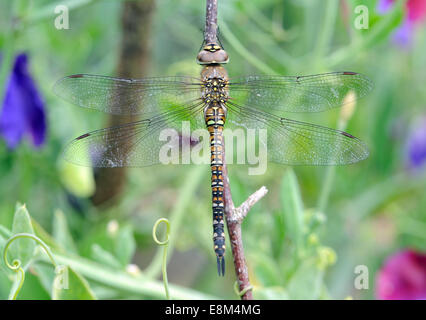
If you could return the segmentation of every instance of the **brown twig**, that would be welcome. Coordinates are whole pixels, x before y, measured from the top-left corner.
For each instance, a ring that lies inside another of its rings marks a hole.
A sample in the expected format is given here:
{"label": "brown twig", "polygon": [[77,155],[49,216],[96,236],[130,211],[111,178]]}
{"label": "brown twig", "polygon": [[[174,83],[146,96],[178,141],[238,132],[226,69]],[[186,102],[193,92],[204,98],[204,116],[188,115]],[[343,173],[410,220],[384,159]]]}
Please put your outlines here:
{"label": "brown twig", "polygon": [[204,35],[204,39],[206,43],[214,43],[216,42],[217,34],[217,0],[207,0],[206,3],[206,21]]}
{"label": "brown twig", "polygon": [[[127,1],[122,3],[122,15],[121,19],[122,35],[120,50],[120,56],[117,71],[119,77],[130,78],[140,78],[144,76],[148,73],[150,47],[149,42],[151,22],[154,11],[155,0],[136,1]],[[126,176],[126,167],[118,168],[99,168],[96,172],[96,192],[92,198],[92,202],[97,206],[104,206],[112,204],[123,189]],[[138,120],[136,116],[124,116],[118,117],[114,116],[110,116],[108,120],[108,126],[116,126]],[[120,95],[125,102],[127,92],[123,92]],[[125,142],[131,144],[130,140]]]}
{"label": "brown twig", "polygon": [[252,300],[253,298],[251,290],[252,287],[249,280],[248,269],[244,253],[242,237],[241,225],[252,206],[265,196],[268,190],[263,186],[257,191],[248,197],[249,198],[236,209],[232,199],[226,162],[225,159],[225,152],[223,147],[223,166],[222,171],[224,182],[224,193],[225,213],[228,232],[231,244],[234,266],[237,278],[237,281],[242,300]]}

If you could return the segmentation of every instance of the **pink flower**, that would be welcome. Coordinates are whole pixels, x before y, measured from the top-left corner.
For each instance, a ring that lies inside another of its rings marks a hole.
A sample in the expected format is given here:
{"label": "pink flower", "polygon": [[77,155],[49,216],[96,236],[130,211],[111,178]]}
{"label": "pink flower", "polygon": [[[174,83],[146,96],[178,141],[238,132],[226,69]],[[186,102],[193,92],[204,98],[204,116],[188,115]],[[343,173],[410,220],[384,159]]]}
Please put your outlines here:
{"label": "pink flower", "polygon": [[[400,27],[395,31],[394,38],[395,42],[403,46],[407,46],[411,44],[412,36],[415,30],[416,25],[421,23],[426,20],[426,0],[408,0],[406,3],[406,14],[405,19]],[[380,14],[384,14],[392,8],[394,0],[379,0],[377,6],[377,10]]]}
{"label": "pink flower", "polygon": [[426,18],[426,0],[408,0],[406,4],[407,10],[408,12],[407,19],[413,23],[419,23],[423,22]]}
{"label": "pink flower", "polygon": [[393,255],[388,258],[376,278],[376,298],[384,300],[426,300],[426,254],[417,252],[412,250],[404,250]]}

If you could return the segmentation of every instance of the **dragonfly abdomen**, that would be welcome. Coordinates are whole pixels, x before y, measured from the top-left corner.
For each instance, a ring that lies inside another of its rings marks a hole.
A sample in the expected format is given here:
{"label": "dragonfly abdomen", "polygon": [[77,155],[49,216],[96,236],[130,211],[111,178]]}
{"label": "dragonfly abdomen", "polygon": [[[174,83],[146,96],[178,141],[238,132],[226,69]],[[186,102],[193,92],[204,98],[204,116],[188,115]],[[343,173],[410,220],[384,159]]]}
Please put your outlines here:
{"label": "dragonfly abdomen", "polygon": [[213,224],[213,236],[214,248],[217,258],[218,275],[224,275],[225,269],[225,261],[224,257],[225,251],[224,215],[223,184],[223,177],[222,173],[223,165],[223,157],[222,153],[223,143],[223,129],[226,118],[226,111],[223,107],[216,103],[213,103],[205,108],[205,121],[210,137],[211,162],[211,166],[212,180],[211,178],[212,196]]}

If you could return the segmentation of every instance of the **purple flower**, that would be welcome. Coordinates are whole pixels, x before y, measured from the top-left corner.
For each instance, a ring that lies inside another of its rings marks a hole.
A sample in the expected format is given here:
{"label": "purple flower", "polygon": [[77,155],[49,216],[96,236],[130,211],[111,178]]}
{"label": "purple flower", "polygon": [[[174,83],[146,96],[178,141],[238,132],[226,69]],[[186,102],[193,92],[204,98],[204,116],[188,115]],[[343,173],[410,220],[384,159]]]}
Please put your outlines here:
{"label": "purple flower", "polygon": [[379,0],[378,5],[377,3],[377,8],[376,8],[378,13],[380,14],[384,14],[388,12],[391,8],[393,4],[394,0]]}
{"label": "purple flower", "polygon": [[415,125],[408,137],[406,144],[406,162],[409,168],[413,169],[417,169],[422,167],[426,162],[426,116],[425,118],[420,119],[417,125]]}
{"label": "purple flower", "polygon": [[404,250],[393,255],[388,258],[376,278],[376,298],[384,300],[422,300],[426,299],[426,254],[417,252],[412,250]]}
{"label": "purple flower", "polygon": [[[394,41],[401,46],[406,47],[410,45],[412,40],[416,25],[421,24],[426,18],[426,0],[408,0],[406,3],[406,14],[405,19],[400,27],[395,31],[394,36]],[[378,4],[376,9],[379,14],[384,14],[390,10],[393,6],[394,0],[379,0]]]}
{"label": "purple flower", "polygon": [[15,57],[14,65],[8,80],[2,105],[0,116],[0,134],[5,140],[7,145],[10,149],[14,149],[20,142],[25,134],[30,134],[33,144],[37,147],[42,145],[45,139],[46,131],[46,118],[43,100],[28,70],[28,59],[26,54],[20,54]]}

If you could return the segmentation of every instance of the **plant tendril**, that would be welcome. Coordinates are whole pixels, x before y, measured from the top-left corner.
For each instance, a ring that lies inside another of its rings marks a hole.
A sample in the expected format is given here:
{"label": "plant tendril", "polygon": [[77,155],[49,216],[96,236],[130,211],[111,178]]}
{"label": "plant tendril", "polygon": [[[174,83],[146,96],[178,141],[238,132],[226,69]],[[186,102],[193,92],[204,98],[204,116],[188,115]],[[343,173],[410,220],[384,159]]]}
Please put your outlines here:
{"label": "plant tendril", "polygon": [[251,285],[247,287],[240,291],[239,288],[238,282],[236,281],[235,280],[234,286],[234,290],[237,295],[238,296],[240,297],[244,295],[249,291],[253,289],[253,286]]}
{"label": "plant tendril", "polygon": [[21,261],[18,259],[14,259],[11,265],[7,259],[7,255],[10,245],[16,240],[22,238],[29,238],[37,242],[44,250],[47,254],[53,265],[57,268],[57,264],[52,253],[49,248],[40,238],[33,234],[27,233],[18,233],[9,238],[5,245],[3,253],[3,259],[6,265],[9,269],[13,271],[21,274],[20,281],[19,279],[19,284],[12,297],[10,298],[15,301],[22,287],[25,279],[25,272],[21,265]]}
{"label": "plant tendril", "polygon": [[[165,290],[166,298],[169,300],[171,300],[169,293],[168,285],[167,272],[167,250],[169,242],[170,226],[169,220],[165,218],[159,218],[154,225],[152,235],[154,240],[158,245],[163,246],[164,246],[163,254],[162,269],[163,281]],[[163,222],[166,224],[166,239],[163,241],[158,240],[158,239],[156,234],[158,226],[158,225]]]}

